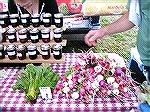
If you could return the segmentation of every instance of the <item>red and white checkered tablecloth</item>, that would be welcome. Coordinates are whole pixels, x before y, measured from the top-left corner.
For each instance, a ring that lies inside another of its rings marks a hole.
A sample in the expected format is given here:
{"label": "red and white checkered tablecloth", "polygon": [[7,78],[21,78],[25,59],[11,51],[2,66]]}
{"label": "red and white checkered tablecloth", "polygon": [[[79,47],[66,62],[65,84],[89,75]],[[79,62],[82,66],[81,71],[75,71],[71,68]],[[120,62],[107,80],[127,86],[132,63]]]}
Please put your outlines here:
{"label": "red and white checkered tablecloth", "polygon": [[[76,100],[71,99],[69,100],[65,98],[57,98],[54,94],[54,99],[47,101],[42,100],[41,96],[38,97],[36,104],[34,104],[26,103],[25,96],[25,95],[23,92],[11,90],[13,89],[11,87],[16,83],[15,78],[16,80],[16,77],[22,68],[20,67],[9,67],[5,68],[0,68],[0,70],[4,69],[6,71],[5,76],[3,79],[0,79],[0,112],[2,109],[2,112],[8,111],[10,112],[14,111],[21,112],[27,111],[25,112],[32,111],[36,111],[44,112],[46,111],[51,112],[55,111],[56,112],[69,112],[79,111],[83,112],[87,111],[94,112],[100,112],[104,111],[113,112],[129,112],[130,109],[137,109],[138,107],[138,101],[136,97],[133,93],[130,96],[130,100],[129,100],[125,102],[121,102],[118,100],[114,98],[99,98],[95,99],[94,103],[88,104],[84,104],[83,102]],[[65,56],[65,63],[61,64],[50,64],[54,71],[58,72],[61,75],[63,75],[65,71],[68,67],[70,64],[74,64],[76,62],[77,58],[76,59],[76,54],[71,53],[66,53]]]}

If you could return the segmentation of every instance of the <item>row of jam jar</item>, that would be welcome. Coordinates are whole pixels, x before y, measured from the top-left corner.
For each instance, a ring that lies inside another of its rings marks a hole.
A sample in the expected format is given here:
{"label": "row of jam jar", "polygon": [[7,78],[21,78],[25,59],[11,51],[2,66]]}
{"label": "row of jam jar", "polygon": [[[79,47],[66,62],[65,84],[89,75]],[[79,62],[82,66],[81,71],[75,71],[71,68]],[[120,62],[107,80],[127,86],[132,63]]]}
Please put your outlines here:
{"label": "row of jam jar", "polygon": [[7,56],[8,54],[8,58],[11,60],[13,60],[17,58],[20,60],[22,60],[26,59],[27,52],[28,54],[29,59],[33,60],[37,59],[38,55],[42,55],[42,57],[44,60],[48,60],[50,57],[52,52],[54,59],[58,60],[62,58],[62,48],[61,44],[54,44],[52,47],[48,44],[42,44],[40,47],[40,51],[38,51],[37,46],[35,44],[31,44],[27,46],[20,44],[21,45],[16,45],[10,44],[5,47],[7,48],[4,48],[4,45],[0,44],[0,59],[4,59],[6,54]]}
{"label": "row of jam jar", "polygon": [[[26,28],[27,26],[28,28],[31,24],[34,27],[39,27],[40,25],[44,25],[44,27],[50,27],[52,24],[52,15],[50,13],[46,13],[41,15],[39,14],[34,14],[30,16],[30,14],[21,14],[19,17],[19,14],[1,14],[0,17],[0,26],[1,24],[2,28],[9,27],[7,26],[12,25],[13,27],[17,27],[17,26],[21,25]],[[61,28],[63,25],[63,14],[61,13],[58,13],[54,14],[54,23],[56,27]]]}
{"label": "row of jam jar", "polygon": [[54,35],[51,35],[51,30],[48,28],[44,27],[40,30],[37,28],[33,28],[28,30],[27,28],[22,28],[17,31],[16,29],[12,27],[12,28],[7,29],[5,28],[2,29],[2,42],[6,42],[7,38],[11,44],[12,43],[17,42],[17,38],[19,39],[21,43],[25,43],[29,41],[27,40],[31,40],[32,43],[38,43],[40,39],[45,43],[51,42],[49,41],[53,39],[55,39],[53,40],[57,43],[62,42],[62,30],[61,28],[57,28],[53,29],[52,34]]}

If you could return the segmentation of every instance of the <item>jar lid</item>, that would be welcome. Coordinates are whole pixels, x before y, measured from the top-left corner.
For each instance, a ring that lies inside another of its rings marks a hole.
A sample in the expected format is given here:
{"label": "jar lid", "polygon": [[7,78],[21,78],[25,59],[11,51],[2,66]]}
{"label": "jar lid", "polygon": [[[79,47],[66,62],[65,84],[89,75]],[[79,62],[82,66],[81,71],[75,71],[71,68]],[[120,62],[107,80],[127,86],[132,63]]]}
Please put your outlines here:
{"label": "jar lid", "polygon": [[28,45],[27,49],[30,50],[35,50],[37,48],[35,44],[31,44],[29,45]]}
{"label": "jar lid", "polygon": [[63,14],[61,13],[57,13],[53,15],[55,16],[53,17],[58,18],[63,17]]}
{"label": "jar lid", "polygon": [[40,14],[33,14],[32,16],[33,18],[40,17]]}
{"label": "jar lid", "polygon": [[38,33],[39,32],[38,28],[34,28],[30,30],[30,33]]}
{"label": "jar lid", "polygon": [[56,32],[62,32],[62,29],[60,28],[55,28],[54,31],[54,32],[58,33]]}
{"label": "jar lid", "polygon": [[27,33],[27,29],[25,28],[21,28],[23,29],[20,29],[18,33],[21,34],[23,33]]}
{"label": "jar lid", "polygon": [[8,18],[8,15],[6,14],[2,14],[4,15],[0,15],[0,19]]}
{"label": "jar lid", "polygon": [[17,50],[25,50],[26,48],[26,46],[21,44],[20,43],[17,47]]}
{"label": "jar lid", "polygon": [[29,14],[21,14],[21,18],[31,17],[30,16]]}
{"label": "jar lid", "polygon": [[2,44],[0,44],[0,50],[3,50],[4,49],[4,45]]}
{"label": "jar lid", "polygon": [[13,50],[17,47],[16,46],[12,44],[8,44],[10,45],[7,45],[7,50]]}
{"label": "jar lid", "polygon": [[9,28],[7,31],[7,33],[15,33],[16,32],[15,28]]}
{"label": "jar lid", "polygon": [[50,31],[50,29],[48,28],[43,28],[41,31],[41,33],[49,33]]}
{"label": "jar lid", "polygon": [[11,18],[15,18],[20,16],[17,14],[10,14],[9,17]]}
{"label": "jar lid", "polygon": [[43,13],[43,17],[49,17],[53,16],[49,13],[45,13],[44,15]]}
{"label": "jar lid", "polygon": [[42,44],[41,46],[41,50],[49,50],[50,49],[50,45],[48,44]]}
{"label": "jar lid", "polygon": [[58,50],[62,49],[62,45],[58,43],[57,43],[53,45],[52,48],[54,50]]}

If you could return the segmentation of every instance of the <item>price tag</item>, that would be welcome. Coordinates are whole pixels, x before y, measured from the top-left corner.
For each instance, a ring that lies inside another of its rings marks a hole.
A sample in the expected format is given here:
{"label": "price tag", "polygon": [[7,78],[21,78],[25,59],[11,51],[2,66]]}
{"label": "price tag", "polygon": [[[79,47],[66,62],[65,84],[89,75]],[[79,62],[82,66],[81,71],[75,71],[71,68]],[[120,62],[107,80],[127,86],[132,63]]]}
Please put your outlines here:
{"label": "price tag", "polygon": [[47,100],[51,100],[52,99],[52,95],[50,87],[39,87],[41,96],[42,96],[42,99]]}

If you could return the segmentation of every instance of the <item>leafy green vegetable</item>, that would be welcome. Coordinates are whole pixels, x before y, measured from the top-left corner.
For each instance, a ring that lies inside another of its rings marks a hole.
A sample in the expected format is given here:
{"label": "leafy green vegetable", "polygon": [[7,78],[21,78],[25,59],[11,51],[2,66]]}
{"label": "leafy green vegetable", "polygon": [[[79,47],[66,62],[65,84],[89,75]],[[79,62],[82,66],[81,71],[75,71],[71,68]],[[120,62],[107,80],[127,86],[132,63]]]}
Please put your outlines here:
{"label": "leafy green vegetable", "polygon": [[17,80],[16,83],[12,88],[14,89],[12,90],[23,90],[25,92],[26,96],[26,98],[27,102],[34,101],[36,100],[39,94],[39,87],[49,87],[53,90],[57,83],[57,82],[59,79],[60,78],[58,74],[53,71],[51,67],[47,65],[35,66],[32,64],[28,64],[25,69],[21,71],[21,72],[16,79]]}

